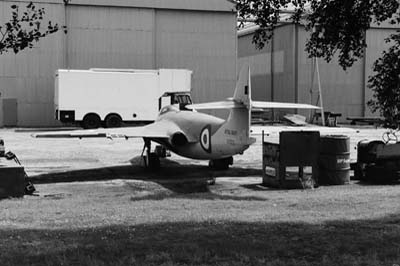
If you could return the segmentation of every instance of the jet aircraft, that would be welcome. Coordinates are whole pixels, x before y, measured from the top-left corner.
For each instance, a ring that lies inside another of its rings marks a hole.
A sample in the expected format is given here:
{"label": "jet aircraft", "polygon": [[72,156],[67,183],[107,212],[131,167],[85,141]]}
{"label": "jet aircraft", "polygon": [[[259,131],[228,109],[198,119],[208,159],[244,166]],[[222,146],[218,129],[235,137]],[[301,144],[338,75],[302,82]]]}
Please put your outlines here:
{"label": "jet aircraft", "polygon": [[[178,106],[170,105],[161,109],[158,117],[154,123],[141,127],[132,127],[108,129],[82,130],[34,134],[34,137],[78,138],[99,137],[106,137],[111,138],[122,137],[127,139],[132,138],[143,138],[144,144],[142,155],[146,167],[157,169],[160,165],[160,157],[164,157],[167,150],[188,158],[204,160],[209,160],[209,165],[216,169],[226,169],[233,164],[233,155],[242,154],[256,140],[250,136],[251,108],[270,109],[276,108],[301,109],[319,109],[319,107],[307,104],[251,101],[251,88],[250,69],[247,65],[240,72],[233,97],[223,101],[189,105],[185,107],[195,111],[179,110]],[[205,109],[230,109],[230,114],[226,120],[196,111]],[[159,143],[153,152],[151,146],[152,142]]]}

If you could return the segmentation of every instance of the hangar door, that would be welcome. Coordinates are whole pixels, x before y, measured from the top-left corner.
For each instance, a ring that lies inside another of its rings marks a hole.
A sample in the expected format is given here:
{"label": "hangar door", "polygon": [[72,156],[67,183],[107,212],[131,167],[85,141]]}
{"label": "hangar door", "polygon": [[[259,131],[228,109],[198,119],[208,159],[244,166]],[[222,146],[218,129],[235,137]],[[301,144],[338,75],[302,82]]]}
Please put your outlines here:
{"label": "hangar door", "polygon": [[13,98],[6,98],[4,99],[3,100],[3,120],[4,126],[9,127],[13,126],[17,126],[17,99]]}

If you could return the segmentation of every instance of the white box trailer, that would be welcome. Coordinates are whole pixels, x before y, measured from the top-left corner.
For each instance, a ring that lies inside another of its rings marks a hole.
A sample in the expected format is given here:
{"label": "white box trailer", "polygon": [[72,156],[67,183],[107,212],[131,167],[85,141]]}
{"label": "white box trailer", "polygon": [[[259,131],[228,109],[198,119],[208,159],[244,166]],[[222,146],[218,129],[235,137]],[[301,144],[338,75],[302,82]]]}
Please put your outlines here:
{"label": "white box trailer", "polygon": [[56,119],[66,123],[79,123],[85,128],[96,128],[102,125],[106,127],[118,127],[124,122],[150,122],[155,120],[159,111],[163,106],[171,104],[180,104],[181,110],[187,104],[191,103],[190,93],[191,89],[191,77],[192,71],[184,69],[134,70],[136,69],[101,69],[79,70],[67,70],[61,69],[56,71],[55,84],[55,101]]}

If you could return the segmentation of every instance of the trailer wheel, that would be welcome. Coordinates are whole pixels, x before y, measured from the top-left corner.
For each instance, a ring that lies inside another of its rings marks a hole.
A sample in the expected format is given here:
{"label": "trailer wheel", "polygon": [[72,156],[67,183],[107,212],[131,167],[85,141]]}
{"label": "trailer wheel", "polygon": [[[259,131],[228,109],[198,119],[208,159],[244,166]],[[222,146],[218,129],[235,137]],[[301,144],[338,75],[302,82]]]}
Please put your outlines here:
{"label": "trailer wheel", "polygon": [[99,128],[101,123],[100,117],[96,114],[87,114],[84,118],[82,122],[82,127],[85,129],[92,129]]}
{"label": "trailer wheel", "polygon": [[105,122],[104,124],[106,128],[114,128],[121,127],[122,123],[122,120],[120,116],[116,114],[111,114],[106,117]]}

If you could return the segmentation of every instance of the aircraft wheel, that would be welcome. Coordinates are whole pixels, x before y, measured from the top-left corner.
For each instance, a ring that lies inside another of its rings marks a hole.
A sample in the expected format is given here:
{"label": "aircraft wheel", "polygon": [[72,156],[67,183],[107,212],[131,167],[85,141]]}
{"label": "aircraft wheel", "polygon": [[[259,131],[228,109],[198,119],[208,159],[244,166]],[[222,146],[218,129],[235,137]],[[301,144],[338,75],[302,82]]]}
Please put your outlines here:
{"label": "aircraft wheel", "polygon": [[122,120],[120,116],[115,114],[110,114],[112,115],[107,116],[105,120],[105,127],[108,128],[114,128],[121,127],[122,123]]}
{"label": "aircraft wheel", "polygon": [[215,177],[207,181],[207,184],[210,185],[215,185],[216,183],[216,178]]}
{"label": "aircraft wheel", "polygon": [[160,159],[156,153],[152,152],[148,154],[147,153],[146,160],[146,168],[150,169],[151,170],[156,170],[160,168]]}
{"label": "aircraft wheel", "polygon": [[228,157],[228,158],[219,159],[215,160],[211,160],[209,161],[209,165],[212,169],[219,170],[225,170],[229,169],[229,165],[232,165],[233,163],[233,159],[232,157]]}
{"label": "aircraft wheel", "polygon": [[82,122],[82,127],[85,129],[92,129],[99,128],[101,123],[100,117],[96,114],[87,114],[84,118]]}

